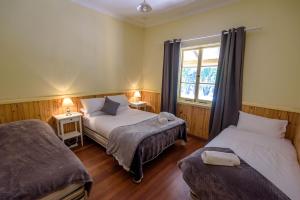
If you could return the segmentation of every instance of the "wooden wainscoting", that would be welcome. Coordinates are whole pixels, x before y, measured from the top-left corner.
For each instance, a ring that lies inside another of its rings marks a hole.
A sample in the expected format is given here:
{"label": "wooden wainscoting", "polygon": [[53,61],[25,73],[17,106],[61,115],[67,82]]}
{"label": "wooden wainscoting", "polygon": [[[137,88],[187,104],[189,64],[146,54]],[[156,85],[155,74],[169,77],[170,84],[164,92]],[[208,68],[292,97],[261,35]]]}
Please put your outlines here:
{"label": "wooden wainscoting", "polygon": [[[210,108],[208,107],[190,104],[182,103],[177,103],[177,116],[185,120],[186,120],[189,134],[200,138],[207,139],[208,137],[208,130],[210,114]],[[248,105],[243,105],[242,110],[245,112],[261,116],[275,119],[279,119],[288,120],[288,123],[286,135],[287,138],[292,140],[296,132],[297,127],[300,126],[300,113],[279,110],[260,107],[256,106]],[[142,98],[150,104],[152,111],[153,109],[156,113],[160,112],[160,93],[147,91],[146,92],[142,92]]]}
{"label": "wooden wainscoting", "polygon": [[204,139],[208,139],[208,128],[210,116],[210,108],[208,107],[202,107],[198,105],[195,105],[183,103],[177,103],[177,116],[183,119],[187,122],[187,125],[188,133],[197,137]]}
{"label": "wooden wainscoting", "polygon": [[160,93],[148,91],[141,91],[141,94],[142,98],[141,96],[142,101],[148,102],[147,103],[147,111],[150,112],[159,113],[160,111],[160,104],[161,100]]}
{"label": "wooden wainscoting", "polygon": [[[0,104],[0,123],[6,123],[14,121],[30,119],[39,119],[48,122],[56,130],[56,124],[54,118],[51,116],[58,114],[64,113],[66,111],[62,107],[62,102],[63,98],[58,98],[60,99],[55,99],[45,100],[26,102],[6,104]],[[95,95],[83,96],[73,97],[71,98],[75,106],[69,108],[74,112],[79,112],[82,107],[80,99],[85,98],[91,98],[102,97],[106,96],[111,95],[125,94],[130,100],[133,95],[133,91],[127,91],[129,92],[119,93],[101,94]],[[72,131],[74,129],[74,125],[66,126],[66,132]]]}
{"label": "wooden wainscoting", "polygon": [[[49,123],[54,128],[56,128],[54,119],[53,119],[52,115],[63,113],[66,111],[62,107],[62,98],[55,99],[36,101],[5,104],[0,104],[0,123],[4,123],[21,120],[30,119],[40,119]],[[210,107],[202,107],[198,105],[179,103],[177,105],[177,116],[185,120],[186,120],[189,134],[200,138],[207,139],[208,137],[208,127],[210,115]],[[279,110],[247,105],[243,105],[243,111],[261,116],[277,119],[283,119],[288,120],[289,123],[287,129],[286,137],[293,140],[297,127],[300,126],[300,113]],[[142,91],[142,100],[147,102],[147,111],[158,113],[160,112],[160,92]],[[101,97],[111,95],[124,94],[131,100],[134,91],[128,91],[130,92],[118,93],[102,94],[85,96],[73,97],[72,98],[74,105],[71,109],[73,111],[79,111],[82,107],[80,100],[82,98],[90,98]],[[73,130],[72,125],[68,129]]]}

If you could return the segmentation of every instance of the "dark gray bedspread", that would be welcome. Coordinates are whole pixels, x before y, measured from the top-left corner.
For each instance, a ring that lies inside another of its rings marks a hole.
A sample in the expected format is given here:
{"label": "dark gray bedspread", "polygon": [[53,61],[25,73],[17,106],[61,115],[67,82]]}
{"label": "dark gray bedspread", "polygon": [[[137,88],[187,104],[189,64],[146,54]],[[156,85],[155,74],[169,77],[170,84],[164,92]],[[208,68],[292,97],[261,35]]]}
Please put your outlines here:
{"label": "dark gray bedspread", "polygon": [[109,136],[107,146],[106,154],[113,155],[118,162],[125,170],[129,171],[136,150],[139,144],[146,138],[158,134],[156,133],[161,133],[174,127],[181,125],[185,123],[185,121],[179,118],[174,118],[176,119],[163,124],[158,121],[158,116],[152,118],[139,122],[139,123],[123,126],[118,127],[112,130]]}
{"label": "dark gray bedspread", "polygon": [[244,161],[241,158],[241,165],[234,167],[207,165],[202,162],[201,153],[206,150],[209,150],[234,153],[231,149],[214,147],[206,147],[196,151],[189,156],[178,162],[178,165],[183,174],[183,178],[189,186],[198,199],[205,200],[266,200],[288,200],[289,198],[272,183]]}
{"label": "dark gray bedspread", "polygon": [[144,164],[154,159],[159,155],[167,148],[174,144],[177,140],[182,140],[186,142],[187,141],[186,124],[184,123],[179,125],[178,125],[168,129],[146,138],[139,144],[135,152],[135,154],[131,164],[130,171],[134,176],[134,180],[136,181],[140,181],[143,177],[143,164]]}
{"label": "dark gray bedspread", "polygon": [[87,191],[91,189],[92,180],[85,168],[80,161],[57,137],[49,125],[39,120],[26,120],[0,125],[0,199],[35,199],[43,197],[48,194],[74,183],[81,183],[85,184]]}

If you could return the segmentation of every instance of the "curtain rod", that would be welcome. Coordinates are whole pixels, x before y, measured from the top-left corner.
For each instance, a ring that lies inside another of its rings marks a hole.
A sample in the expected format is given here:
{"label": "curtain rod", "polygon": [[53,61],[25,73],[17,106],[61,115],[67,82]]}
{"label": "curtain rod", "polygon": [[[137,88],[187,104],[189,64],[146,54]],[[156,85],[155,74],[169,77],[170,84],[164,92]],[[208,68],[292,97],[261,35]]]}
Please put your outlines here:
{"label": "curtain rod", "polygon": [[[202,36],[194,38],[186,39],[181,40],[181,42],[186,42],[190,41],[199,40],[210,38],[220,37],[221,35],[221,33],[217,34],[215,34],[206,36]],[[249,28],[246,28],[245,31],[258,31],[262,29],[262,27],[253,27]]]}

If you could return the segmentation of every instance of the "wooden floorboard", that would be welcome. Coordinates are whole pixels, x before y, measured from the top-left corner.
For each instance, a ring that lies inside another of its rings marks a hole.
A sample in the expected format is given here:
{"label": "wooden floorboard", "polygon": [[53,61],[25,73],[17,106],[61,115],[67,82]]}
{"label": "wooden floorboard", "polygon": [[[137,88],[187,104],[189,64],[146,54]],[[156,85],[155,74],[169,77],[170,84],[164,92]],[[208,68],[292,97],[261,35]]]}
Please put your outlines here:
{"label": "wooden floorboard", "polygon": [[182,179],[182,175],[176,164],[180,160],[205,144],[204,141],[193,137],[189,137],[188,142],[184,147],[178,143],[170,147],[157,158],[144,166],[144,178],[140,184],[136,184],[132,182],[130,174],[124,170],[118,164],[111,156],[106,155],[105,149],[98,144],[89,139],[85,138],[85,146],[74,150],[75,154],[79,157],[93,178],[94,181],[92,190],[90,195],[89,200],[115,200],[129,199],[138,200],[148,200],[153,199],[157,200],[161,199],[168,200],[182,200],[189,199],[189,191],[188,187]]}

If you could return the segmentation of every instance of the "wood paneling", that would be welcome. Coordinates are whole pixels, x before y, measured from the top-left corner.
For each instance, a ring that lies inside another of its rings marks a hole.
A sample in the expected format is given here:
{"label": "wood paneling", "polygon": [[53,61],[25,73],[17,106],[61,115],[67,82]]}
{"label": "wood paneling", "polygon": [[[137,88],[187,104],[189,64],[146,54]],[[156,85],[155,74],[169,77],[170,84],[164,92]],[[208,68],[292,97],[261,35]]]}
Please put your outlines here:
{"label": "wood paneling", "polygon": [[[210,108],[202,106],[190,104],[178,103],[177,106],[177,116],[185,120],[186,120],[189,134],[205,139],[209,138],[208,137],[208,127],[210,115]],[[288,125],[286,134],[286,138],[293,140],[297,127],[300,126],[300,113],[279,110],[259,107],[257,106],[243,105],[242,110],[245,112],[265,117],[276,119],[281,119],[288,120]],[[147,91],[147,92],[141,94],[146,96],[145,101],[151,101],[151,109],[158,113],[160,110],[160,94],[156,92],[151,92]]]}
{"label": "wood paneling", "polygon": [[188,133],[195,136],[205,139],[208,139],[208,129],[210,114],[210,108],[206,107],[201,107],[197,105],[178,103],[177,106],[177,116],[183,119],[187,122]]}
{"label": "wood paneling", "polygon": [[[63,98],[59,99],[46,100],[27,102],[7,104],[0,104],[0,123],[4,123],[21,120],[30,119],[40,119],[47,122],[56,130],[56,125],[55,121],[52,116],[58,114],[64,113],[66,111],[61,107]],[[111,93],[109,94],[103,94],[86,96],[78,97],[73,97],[71,98],[75,106],[71,107],[71,111],[79,111],[82,107],[80,100],[82,98],[90,98],[101,97],[109,95],[115,95],[123,93]],[[129,91],[124,93],[130,100],[133,95],[133,92]],[[73,131],[74,127],[71,123],[71,125],[66,127],[66,132]]]}
{"label": "wood paneling", "polygon": [[[4,123],[14,121],[28,119],[40,119],[47,122],[55,128],[55,122],[51,115],[63,113],[66,111],[61,106],[62,102],[62,98],[60,99],[45,100],[28,102],[5,104],[0,104],[0,123]],[[210,115],[210,107],[202,107],[198,105],[186,104],[179,103],[177,106],[177,115],[183,119],[186,120],[189,134],[205,139],[208,139],[208,126]],[[288,139],[293,139],[297,126],[300,126],[300,113],[291,112],[272,109],[257,107],[258,106],[243,105],[243,111],[261,116],[277,119],[285,119],[289,121],[286,135]],[[147,111],[158,113],[160,112],[160,93],[148,91],[142,91],[142,100],[147,102]],[[80,98],[88,98],[101,97],[111,95],[122,94],[120,93],[113,93],[109,94],[104,94],[76,97],[72,98],[74,105],[71,109],[73,111],[79,111],[82,106],[80,102]],[[123,93],[132,101],[133,91]],[[68,129],[73,130],[72,125]]]}
{"label": "wood paneling", "polygon": [[143,101],[147,102],[147,111],[157,113],[161,112],[160,111],[160,101],[161,101],[160,97],[160,93],[153,92],[147,91],[142,91],[141,94],[142,98],[142,102]]}

